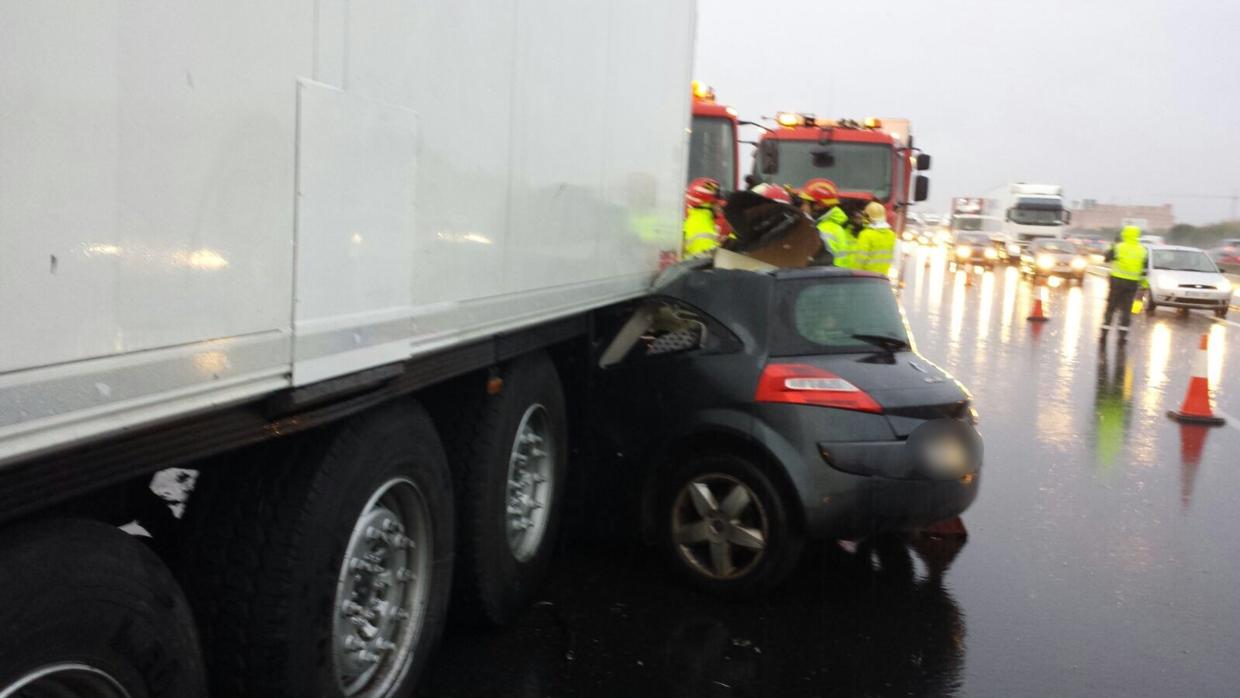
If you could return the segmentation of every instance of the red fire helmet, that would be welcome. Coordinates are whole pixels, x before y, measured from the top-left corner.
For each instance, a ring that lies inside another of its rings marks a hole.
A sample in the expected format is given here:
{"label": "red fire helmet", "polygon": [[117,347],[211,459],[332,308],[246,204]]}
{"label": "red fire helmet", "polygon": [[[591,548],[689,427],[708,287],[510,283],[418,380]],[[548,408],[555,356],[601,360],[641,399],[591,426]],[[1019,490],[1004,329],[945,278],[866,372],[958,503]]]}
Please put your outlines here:
{"label": "red fire helmet", "polygon": [[767,183],[762,183],[753,188],[752,192],[759,195],[774,201],[787,204],[792,204],[791,194],[783,187],[775,184]]}
{"label": "red fire helmet", "polygon": [[833,206],[839,204],[837,186],[830,180],[823,178],[815,178],[806,182],[800,193],[801,198],[814,202],[821,206]]}
{"label": "red fire helmet", "polygon": [[701,177],[693,180],[686,189],[686,206],[695,207],[707,206],[718,201],[720,186],[714,178]]}

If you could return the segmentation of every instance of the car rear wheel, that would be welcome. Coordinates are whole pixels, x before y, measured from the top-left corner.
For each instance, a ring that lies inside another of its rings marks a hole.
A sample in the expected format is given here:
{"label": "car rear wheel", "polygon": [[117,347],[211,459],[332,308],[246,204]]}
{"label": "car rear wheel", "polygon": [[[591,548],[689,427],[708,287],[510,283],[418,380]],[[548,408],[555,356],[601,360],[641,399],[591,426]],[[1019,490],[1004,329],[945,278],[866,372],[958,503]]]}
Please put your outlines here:
{"label": "car rear wheel", "polygon": [[736,597],[752,596],[773,589],[792,572],[800,557],[802,538],[784,498],[763,470],[746,459],[730,455],[705,455],[692,460],[677,471],[664,487],[661,507],[663,544],[671,565],[690,583],[712,593]]}

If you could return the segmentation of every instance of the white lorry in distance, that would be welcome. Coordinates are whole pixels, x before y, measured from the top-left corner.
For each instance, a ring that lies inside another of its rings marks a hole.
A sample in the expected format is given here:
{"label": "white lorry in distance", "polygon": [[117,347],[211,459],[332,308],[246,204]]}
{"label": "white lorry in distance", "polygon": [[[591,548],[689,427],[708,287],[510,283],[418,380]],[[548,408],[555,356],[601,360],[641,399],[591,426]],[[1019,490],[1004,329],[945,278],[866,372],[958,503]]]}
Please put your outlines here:
{"label": "white lorry in distance", "polygon": [[[453,603],[483,621],[503,623],[529,602],[549,564],[568,466],[568,420],[581,409],[573,385],[587,358],[593,313],[643,295],[661,264],[679,253],[695,14],[693,0],[420,1],[218,0],[212,2],[115,0],[103,3],[4,3],[0,8],[0,478],[0,629],[0,670],[0,696],[53,693],[68,685],[87,695],[408,696],[442,629],[453,577]],[[150,493],[152,475],[174,467],[199,473],[180,519]],[[149,546],[121,530],[150,533]]]}
{"label": "white lorry in distance", "polygon": [[1016,254],[1035,240],[1050,238],[1062,238],[1070,221],[1070,213],[1065,205],[1061,185],[1043,184],[1013,183],[991,191],[983,200],[982,217],[1000,221],[998,238],[1004,241],[1010,253]]}
{"label": "white lorry in distance", "polygon": [[954,240],[956,235],[963,233],[982,233],[995,236],[1001,232],[1002,219],[983,215],[984,199],[980,197],[955,197],[952,201],[952,207],[950,217],[950,229]]}

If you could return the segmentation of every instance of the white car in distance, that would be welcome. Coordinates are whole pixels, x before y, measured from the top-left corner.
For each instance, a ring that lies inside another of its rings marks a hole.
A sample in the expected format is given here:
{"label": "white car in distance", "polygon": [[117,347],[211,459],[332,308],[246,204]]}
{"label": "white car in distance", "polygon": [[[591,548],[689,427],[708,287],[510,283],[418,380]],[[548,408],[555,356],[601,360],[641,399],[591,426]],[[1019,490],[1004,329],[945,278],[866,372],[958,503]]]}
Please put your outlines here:
{"label": "white car in distance", "polygon": [[1214,311],[1215,316],[1223,319],[1227,315],[1233,290],[1231,282],[1221,273],[1215,263],[1202,250],[1190,247],[1147,245],[1147,259],[1149,294],[1146,310],[1152,315],[1160,306],[1181,308],[1185,311],[1194,308]]}

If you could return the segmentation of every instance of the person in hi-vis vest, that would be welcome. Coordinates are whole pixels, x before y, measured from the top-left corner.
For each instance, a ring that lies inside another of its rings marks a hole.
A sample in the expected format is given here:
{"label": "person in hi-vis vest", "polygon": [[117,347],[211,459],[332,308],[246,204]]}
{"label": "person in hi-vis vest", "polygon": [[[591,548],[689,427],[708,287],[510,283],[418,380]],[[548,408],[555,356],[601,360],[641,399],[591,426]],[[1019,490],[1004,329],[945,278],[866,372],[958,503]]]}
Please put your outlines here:
{"label": "person in hi-vis vest", "polygon": [[1129,225],[1121,229],[1120,241],[1113,245],[1106,255],[1106,260],[1111,263],[1109,291],[1103,321],[1101,339],[1106,340],[1107,331],[1111,328],[1112,316],[1118,313],[1114,327],[1118,329],[1120,342],[1126,341],[1132,314],[1131,309],[1135,295],[1146,282],[1147,250],[1139,243],[1140,231],[1137,226]]}
{"label": "person in hi-vis vest", "polygon": [[686,212],[683,228],[682,254],[686,257],[705,253],[719,247],[719,232],[716,222],[716,208],[719,203],[720,186],[716,180],[704,177],[693,180],[686,189]]}

